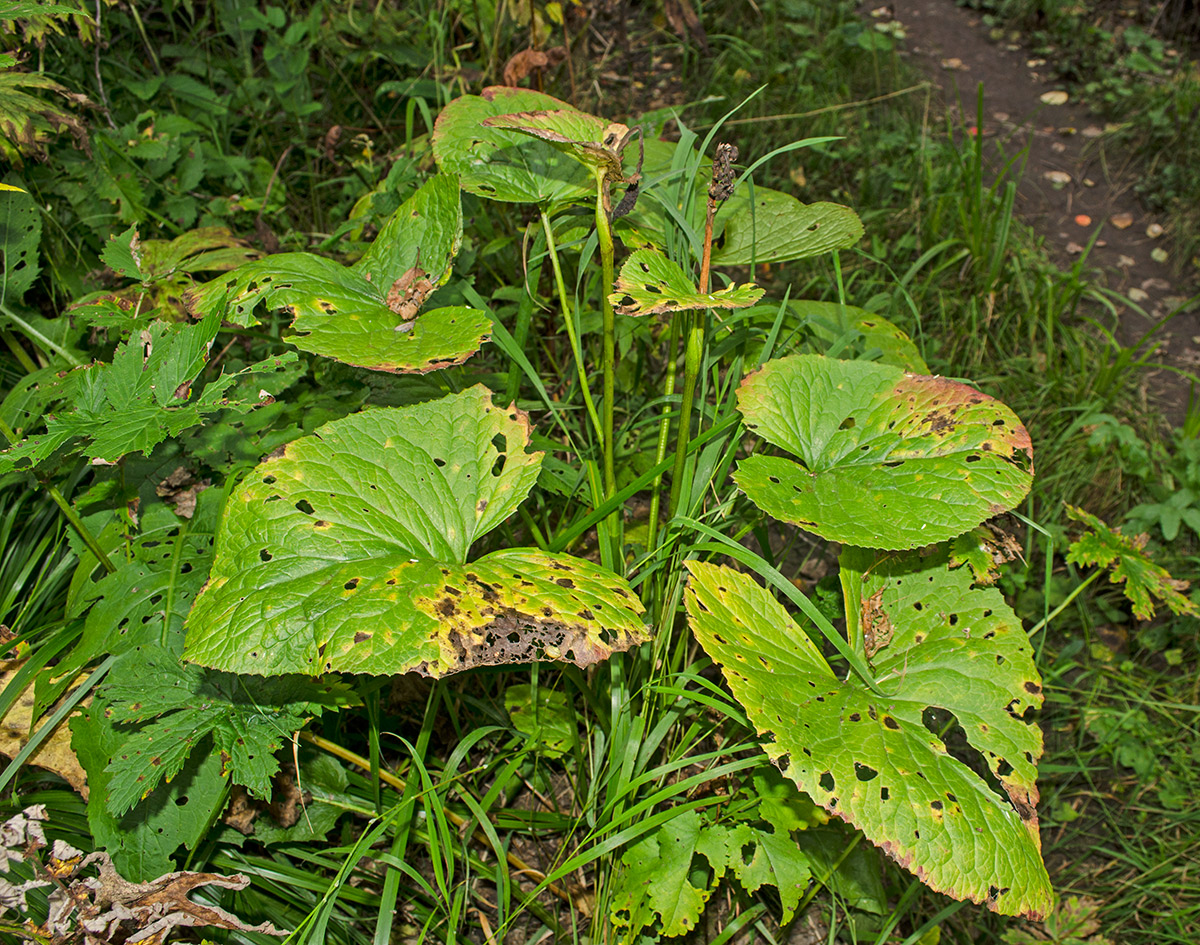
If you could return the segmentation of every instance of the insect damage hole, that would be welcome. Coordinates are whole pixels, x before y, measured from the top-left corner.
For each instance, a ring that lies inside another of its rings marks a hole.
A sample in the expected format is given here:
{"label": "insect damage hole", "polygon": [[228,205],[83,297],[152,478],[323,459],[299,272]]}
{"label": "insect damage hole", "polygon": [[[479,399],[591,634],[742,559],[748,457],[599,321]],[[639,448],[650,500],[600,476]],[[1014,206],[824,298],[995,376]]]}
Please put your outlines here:
{"label": "insect damage hole", "polygon": [[506,434],[498,433],[492,439],[492,444],[497,450],[499,454],[492,468],[491,473],[492,477],[499,477],[503,471],[506,463],[508,446]]}

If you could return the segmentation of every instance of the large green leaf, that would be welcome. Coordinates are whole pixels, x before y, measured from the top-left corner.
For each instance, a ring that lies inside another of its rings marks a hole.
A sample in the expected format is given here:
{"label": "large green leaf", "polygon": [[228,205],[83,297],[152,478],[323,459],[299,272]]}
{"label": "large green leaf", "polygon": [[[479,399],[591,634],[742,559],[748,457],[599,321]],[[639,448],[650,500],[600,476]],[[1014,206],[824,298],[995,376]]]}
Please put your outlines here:
{"label": "large green leaf", "polygon": [[414,671],[436,677],[473,666],[552,659],[587,665],[646,639],[641,605],[622,578],[585,560],[528,549],[505,549],[467,563],[470,544],[511,515],[539,477],[542,453],[528,453],[528,420],[518,410],[495,407],[487,390],[479,385],[459,394],[411,407],[377,409],[335,421],[288,445],[284,454],[259,466],[232,495],[222,525],[212,577],[188,618],[186,660],[230,671],[256,674],[346,672],[387,674]]}
{"label": "large green leaf", "polygon": [[741,489],[766,513],[829,539],[853,545],[900,550],[919,547],[956,536],[988,518],[1014,507],[1027,493],[1032,480],[1032,449],[1027,431],[1005,405],[961,383],[938,377],[911,375],[888,365],[830,359],[815,355],[797,355],[773,361],[745,379],[737,395],[747,426],[767,441],[796,455],[800,462],[777,456],[754,455],[741,462],[733,477]]}
{"label": "large green leaf", "polygon": [[487,126],[486,121],[515,113],[547,111],[559,113],[558,122],[562,125],[568,113],[574,118],[570,126],[587,141],[601,141],[608,121],[573,109],[567,103],[535,91],[498,86],[484,89],[480,96],[466,95],[452,101],[440,112],[433,134],[433,152],[440,170],[458,175],[464,190],[493,200],[554,206],[591,199],[596,192],[593,174],[556,142],[533,140],[510,128]]}
{"label": "large green leaf", "polygon": [[753,305],[763,294],[763,290],[752,284],[734,285],[709,293],[701,293],[679,265],[654,249],[641,249],[632,253],[623,265],[610,300],[620,314],[639,316],[679,311],[712,308],[736,309]]}
{"label": "large green leaf", "polygon": [[[686,604],[690,624],[701,645],[723,669],[730,687],[765,740],[766,752],[796,784],[826,810],[860,828],[868,838],[937,891],[983,903],[999,913],[1038,916],[1048,913],[1053,895],[1041,857],[1036,810],[1035,763],[1041,752],[1041,733],[1023,717],[1041,704],[1041,687],[1022,626],[995,590],[971,588],[968,574],[914,554],[878,562],[844,561],[876,623],[878,648],[873,659],[880,695],[853,678],[839,679],[805,633],[770,594],[748,576],[727,568],[691,561]],[[992,788],[984,777],[953,756],[926,723],[927,713],[952,715],[1008,796]]]}
{"label": "large green leaf", "polygon": [[40,270],[38,251],[42,230],[42,221],[38,206],[27,192],[7,191],[0,194],[0,258],[3,268],[0,278],[0,302],[11,308],[22,301],[25,293],[32,285]]}
{"label": "large green leaf", "polygon": [[194,293],[195,309],[204,314],[219,312],[226,320],[242,325],[254,324],[253,312],[260,304],[272,309],[286,309],[295,317],[288,340],[301,349],[360,367],[398,373],[424,373],[464,362],[490,337],[490,322],[484,312],[456,305],[422,312],[427,297],[448,280],[461,242],[462,220],[458,181],[453,175],[437,175],[395,211],[360,261],[348,269],[335,261],[308,253],[283,253],[252,262],[204,285]]}

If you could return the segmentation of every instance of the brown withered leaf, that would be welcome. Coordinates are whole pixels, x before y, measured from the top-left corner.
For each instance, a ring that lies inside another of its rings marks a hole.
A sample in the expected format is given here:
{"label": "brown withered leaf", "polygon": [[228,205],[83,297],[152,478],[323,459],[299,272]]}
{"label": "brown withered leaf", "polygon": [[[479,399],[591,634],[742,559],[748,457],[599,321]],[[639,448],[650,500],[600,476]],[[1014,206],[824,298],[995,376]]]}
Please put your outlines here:
{"label": "brown withered leaf", "polygon": [[873,657],[878,651],[889,644],[893,637],[894,629],[890,619],[882,604],[884,587],[882,585],[874,594],[862,601],[860,615],[860,624],[863,633],[865,654],[869,658]]}
{"label": "brown withered leaf", "polygon": [[180,465],[161,482],[156,486],[156,494],[166,502],[182,518],[191,519],[194,514],[199,493],[211,486],[211,479],[197,480],[191,471]]}
{"label": "brown withered leaf", "polygon": [[428,277],[428,273],[417,265],[404,272],[392,285],[386,298],[386,303],[391,310],[400,316],[403,321],[396,331],[411,330],[417,313],[435,287]]}
{"label": "brown withered leaf", "polygon": [[[62,777],[77,792],[86,799],[88,795],[86,776],[71,747],[71,734],[68,724],[69,718],[64,718],[26,763],[50,771]],[[20,695],[9,710],[0,721],[0,753],[12,759],[21,751],[29,740],[33,709],[35,704],[34,688],[32,682]],[[16,661],[0,662],[0,690],[5,689],[20,669],[20,663]],[[76,681],[77,685],[87,677],[84,673]],[[92,701],[89,695],[82,704],[86,706]]]}
{"label": "brown withered leaf", "polygon": [[556,67],[565,60],[567,54],[564,46],[558,46],[543,50],[527,48],[518,52],[509,59],[503,70],[503,81],[506,86],[517,86],[520,81],[536,71]]}
{"label": "brown withered leaf", "polygon": [[663,11],[674,32],[684,40],[689,32],[704,52],[708,52],[707,35],[690,0],[664,0]]}

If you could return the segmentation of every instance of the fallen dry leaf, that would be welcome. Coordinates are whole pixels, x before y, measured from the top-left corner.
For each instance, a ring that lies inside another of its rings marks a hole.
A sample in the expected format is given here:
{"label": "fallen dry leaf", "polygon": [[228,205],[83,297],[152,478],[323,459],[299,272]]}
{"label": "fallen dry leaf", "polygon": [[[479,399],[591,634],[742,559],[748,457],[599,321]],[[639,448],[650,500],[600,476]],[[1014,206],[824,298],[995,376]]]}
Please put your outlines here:
{"label": "fallen dry leaf", "polygon": [[1171,283],[1164,279],[1154,277],[1145,279],[1141,283],[1141,289],[1146,290],[1168,291],[1171,287]]}
{"label": "fallen dry leaf", "polygon": [[993,114],[993,118],[998,122],[1007,122],[1010,117],[1008,113],[998,111]]}
{"label": "fallen dry leaf", "polygon": [[940,63],[942,68],[949,71],[968,71],[969,67],[965,65],[961,59],[956,57],[942,59]]}
{"label": "fallen dry leaf", "polygon": [[1085,187],[1091,188],[1096,186],[1095,181],[1090,178],[1084,178],[1082,182]]}
{"label": "fallen dry leaf", "polygon": [[1074,223],[1080,226],[1089,226],[1092,222],[1092,218],[1085,214],[1079,214],[1074,217]]}
{"label": "fallen dry leaf", "polygon": [[1134,216],[1130,213],[1119,213],[1110,217],[1110,223],[1116,228],[1120,230],[1126,229],[1132,225]]}
{"label": "fallen dry leaf", "polygon": [[1065,104],[1068,100],[1069,96],[1067,92],[1062,90],[1054,90],[1041,94],[1040,101],[1047,105],[1056,106]]}
{"label": "fallen dry leaf", "polygon": [[1151,223],[1146,229],[1146,236],[1153,239],[1159,238],[1165,231],[1164,227],[1158,223]]}
{"label": "fallen dry leaf", "polygon": [[1105,132],[1099,126],[1089,125],[1083,129],[1081,133],[1084,138],[1095,138],[1100,136]]}
{"label": "fallen dry leaf", "polygon": [[[51,771],[60,776],[86,800],[88,794],[86,775],[71,748],[71,732],[68,725],[69,718],[64,718],[26,763]],[[35,700],[33,683],[29,684],[0,721],[0,753],[11,759],[20,752],[29,740],[31,719]],[[16,661],[6,661],[0,664],[0,689],[5,689],[19,671],[20,663]],[[76,680],[76,686],[87,677],[82,673]],[[90,695],[81,703],[86,706],[92,701]]]}
{"label": "fallen dry leaf", "polygon": [[1122,254],[1118,258],[1117,265],[1122,268],[1127,268],[1135,266],[1135,260],[1130,256]]}
{"label": "fallen dry leaf", "polygon": [[504,66],[503,75],[504,85],[515,86],[535,71],[554,67],[562,63],[566,57],[565,47],[558,46],[546,50],[524,49],[512,56]]}
{"label": "fallen dry leaf", "polygon": [[1064,153],[1066,150],[1066,144],[1059,142],[1053,142],[1051,145],[1051,149],[1056,153]]}
{"label": "fallen dry leaf", "polygon": [[1065,126],[1058,129],[1059,134],[1066,137],[1073,136],[1077,133],[1077,129],[1072,126]]}
{"label": "fallen dry leaf", "polygon": [[1130,300],[1135,303],[1141,303],[1145,301],[1149,298],[1149,294],[1141,289],[1135,287],[1129,289],[1127,295]]}
{"label": "fallen dry leaf", "polygon": [[1053,184],[1059,187],[1069,184],[1072,180],[1071,175],[1065,172],[1057,170],[1043,172],[1043,178],[1049,181]]}
{"label": "fallen dry leaf", "polygon": [[1072,255],[1076,255],[1080,254],[1084,251],[1084,247],[1078,243],[1073,241],[1067,243],[1065,248],[1068,254]]}

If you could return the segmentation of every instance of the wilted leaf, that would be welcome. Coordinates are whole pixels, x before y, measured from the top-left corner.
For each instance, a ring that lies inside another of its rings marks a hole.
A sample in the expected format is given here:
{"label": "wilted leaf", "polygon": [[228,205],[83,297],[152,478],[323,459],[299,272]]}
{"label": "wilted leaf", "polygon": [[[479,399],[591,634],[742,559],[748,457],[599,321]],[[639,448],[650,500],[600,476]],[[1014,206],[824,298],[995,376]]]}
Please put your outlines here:
{"label": "wilted leaf", "polygon": [[1027,431],[1007,407],[963,384],[937,377],[910,375],[886,365],[799,355],[772,361],[744,380],[737,396],[748,427],[769,442],[797,456],[799,461],[756,453],[740,463],[733,479],[764,512],[832,540],[860,546],[895,549],[915,548],[952,537],[1017,504],[1028,491],[1032,478],[1032,449]]}
{"label": "wilted leaf", "polygon": [[529,111],[494,116],[484,119],[484,127],[510,130],[543,140],[572,157],[590,169],[599,171],[611,180],[623,180],[621,155],[630,137],[630,129],[624,124],[607,122],[603,119],[570,108],[549,111]]}
{"label": "wilted leaf", "polygon": [[1145,550],[1147,535],[1129,537],[1110,527],[1097,517],[1079,508],[1066,505],[1068,517],[1087,526],[1088,531],[1069,546],[1067,562],[1089,566],[1097,566],[1111,569],[1110,582],[1122,585],[1122,591],[1133,604],[1133,614],[1140,620],[1149,620],[1155,613],[1154,598],[1163,603],[1176,615],[1200,616],[1200,608],[1182,593],[1188,586],[1188,582],[1175,579],[1163,568],[1152,560]]}
{"label": "wilted leaf", "polygon": [[[6,194],[0,198],[0,251],[3,267],[3,282],[0,288],[0,300],[8,307],[20,302],[40,272],[38,252],[42,231],[41,214],[32,197],[23,191]],[[8,189],[16,191],[21,189],[13,187]]]}
{"label": "wilted leaf", "polygon": [[1061,90],[1053,90],[1044,93],[1039,97],[1041,102],[1046,105],[1057,106],[1066,104],[1069,98],[1069,94],[1065,91]]}
{"label": "wilted leaf", "polygon": [[[686,603],[689,623],[700,644],[723,669],[730,688],[765,741],[766,752],[796,784],[827,811],[846,820],[938,892],[983,903],[1003,914],[1045,915],[1053,896],[1040,855],[1036,810],[1036,761],[1042,750],[1040,732],[1023,717],[1041,703],[1041,688],[1023,628],[995,590],[971,589],[968,575],[946,569],[944,559],[924,559],[912,554],[877,560],[858,550],[843,558],[843,586],[854,593],[847,598],[848,620],[872,597],[894,629],[892,641],[872,659],[881,695],[876,695],[853,676],[840,679],[805,633],[767,591],[749,577],[727,568],[691,561]],[[948,714],[1006,790],[1008,798],[994,792],[979,774],[954,757],[924,721],[929,710]]]}
{"label": "wilted leaf", "polygon": [[505,65],[503,71],[504,86],[514,87],[533,72],[555,67],[564,61],[567,55],[565,47],[557,46],[544,50],[527,48],[514,54]]}
{"label": "wilted leaf", "polygon": [[424,373],[461,363],[474,354],[490,335],[490,321],[484,312],[459,306],[419,311],[429,295],[448,280],[461,242],[462,221],[458,182],[451,174],[433,177],[391,216],[363,257],[352,268],[310,253],[282,253],[242,266],[227,276],[209,282],[195,292],[195,307],[203,314],[219,313],[224,319],[243,325],[254,324],[253,311],[261,304],[272,309],[286,309],[295,317],[288,340],[303,350],[364,368],[399,373]]}
{"label": "wilted leaf", "polygon": [[712,308],[734,309],[753,305],[763,294],[763,290],[755,285],[732,285],[712,293],[700,293],[685,272],[674,262],[655,249],[641,249],[631,254],[622,267],[616,283],[616,290],[609,298],[618,313],[633,316],[650,315],[678,311]]}
{"label": "wilted leaf", "polygon": [[268,460],[242,482],[228,503],[211,580],[189,614],[186,660],[234,672],[259,674],[345,672],[446,674],[470,667],[548,659],[587,664],[646,640],[641,605],[622,578],[585,560],[528,549],[501,549],[468,564],[467,549],[516,510],[538,477],[542,454],[527,452],[528,420],[518,410],[496,408],[485,388],[477,386],[461,393],[411,407],[372,410],[335,421],[288,445],[283,456]]}

